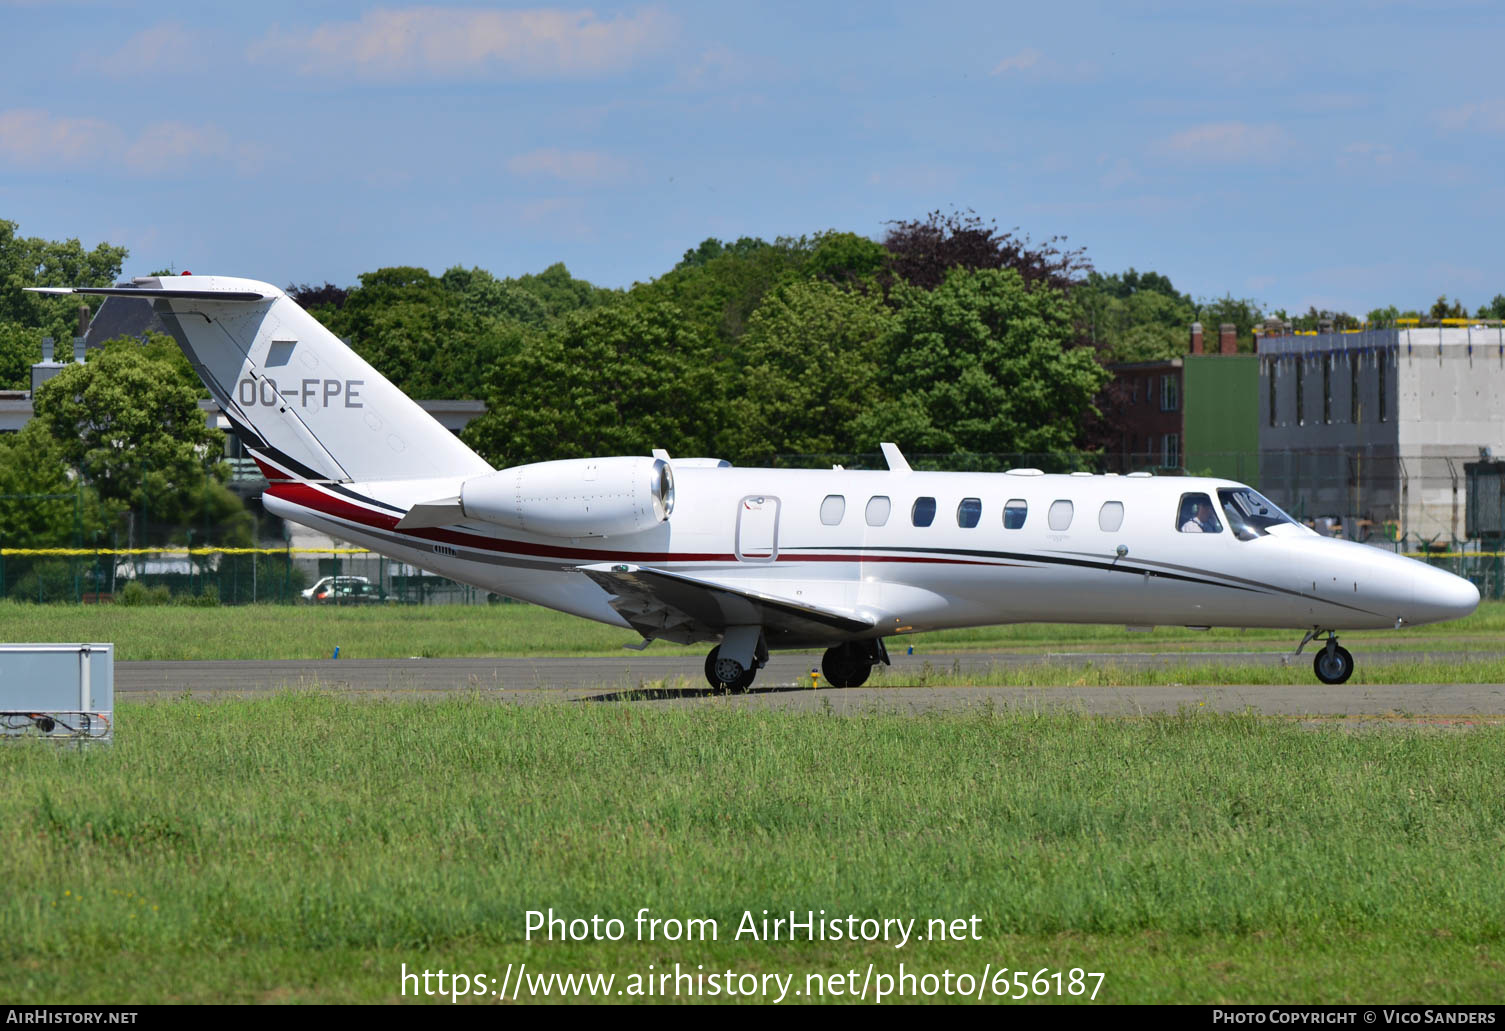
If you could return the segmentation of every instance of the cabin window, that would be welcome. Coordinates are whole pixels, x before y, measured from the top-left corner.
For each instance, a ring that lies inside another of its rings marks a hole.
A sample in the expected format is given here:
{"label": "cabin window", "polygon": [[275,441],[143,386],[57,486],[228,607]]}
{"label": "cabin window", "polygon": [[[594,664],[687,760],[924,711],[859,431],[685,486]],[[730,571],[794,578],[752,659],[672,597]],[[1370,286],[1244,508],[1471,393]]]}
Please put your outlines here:
{"label": "cabin window", "polygon": [[1116,532],[1121,528],[1124,514],[1124,508],[1122,502],[1110,501],[1103,504],[1099,513],[1099,524],[1102,531],[1111,533]]}
{"label": "cabin window", "polygon": [[959,505],[957,512],[957,523],[962,528],[973,528],[977,526],[980,520],[982,511],[982,504],[979,498],[964,498]]}
{"label": "cabin window", "polygon": [[917,527],[927,527],[932,524],[936,513],[936,500],[932,497],[920,497],[913,503],[911,516],[913,525]]}
{"label": "cabin window", "polygon": [[1023,527],[1027,516],[1028,507],[1027,502],[1021,499],[1012,499],[1007,502],[1003,511],[1003,524],[1005,529],[1016,530]]}
{"label": "cabin window", "polygon": [[839,525],[844,515],[845,501],[842,495],[830,495],[825,497],[820,507],[820,517],[822,524],[830,526]]}
{"label": "cabin window", "polygon": [[1074,510],[1073,502],[1067,500],[1057,500],[1052,503],[1048,512],[1048,525],[1052,531],[1064,531],[1068,529],[1072,521]]}
{"label": "cabin window", "polygon": [[1223,528],[1217,516],[1209,496],[1204,493],[1186,493],[1181,496],[1177,519],[1177,529],[1183,533],[1221,533]]}
{"label": "cabin window", "polygon": [[891,509],[891,502],[888,496],[873,496],[866,505],[865,516],[866,522],[869,526],[880,527],[885,525],[890,515]]}

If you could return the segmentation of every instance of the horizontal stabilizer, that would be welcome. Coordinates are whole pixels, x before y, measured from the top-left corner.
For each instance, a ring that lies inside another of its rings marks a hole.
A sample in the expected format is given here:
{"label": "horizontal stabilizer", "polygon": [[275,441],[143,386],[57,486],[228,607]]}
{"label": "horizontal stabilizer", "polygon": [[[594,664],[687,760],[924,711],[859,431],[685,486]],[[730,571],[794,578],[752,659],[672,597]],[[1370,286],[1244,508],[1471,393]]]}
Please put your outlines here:
{"label": "horizontal stabilizer", "polygon": [[451,525],[463,519],[464,515],[459,496],[414,504],[396,525],[396,529],[403,530],[438,527]]}
{"label": "horizontal stabilizer", "polygon": [[787,647],[831,642],[834,638],[861,636],[875,630],[875,624],[854,615],[665,570],[622,564],[602,564],[581,568],[583,572],[614,597],[610,604],[644,637],[687,643],[718,637],[732,626],[761,626],[770,647]]}
{"label": "horizontal stabilizer", "polygon": [[134,287],[29,287],[26,291],[52,295],[79,294],[132,297],[147,299],[168,298],[206,300],[221,302],[229,301],[250,302],[271,300],[273,295],[243,290],[200,290]]}

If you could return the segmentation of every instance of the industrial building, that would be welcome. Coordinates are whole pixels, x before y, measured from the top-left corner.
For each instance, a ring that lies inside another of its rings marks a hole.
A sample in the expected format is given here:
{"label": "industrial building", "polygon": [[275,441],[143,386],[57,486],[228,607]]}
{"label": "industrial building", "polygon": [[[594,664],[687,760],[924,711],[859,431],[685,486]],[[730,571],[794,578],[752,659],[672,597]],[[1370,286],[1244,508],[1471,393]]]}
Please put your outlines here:
{"label": "industrial building", "polygon": [[1306,518],[1342,528],[1347,536],[1443,542],[1468,539],[1500,539],[1499,457],[1505,457],[1505,329],[1500,324],[1464,323],[1345,332],[1265,334],[1258,339],[1260,487],[1274,500]]}

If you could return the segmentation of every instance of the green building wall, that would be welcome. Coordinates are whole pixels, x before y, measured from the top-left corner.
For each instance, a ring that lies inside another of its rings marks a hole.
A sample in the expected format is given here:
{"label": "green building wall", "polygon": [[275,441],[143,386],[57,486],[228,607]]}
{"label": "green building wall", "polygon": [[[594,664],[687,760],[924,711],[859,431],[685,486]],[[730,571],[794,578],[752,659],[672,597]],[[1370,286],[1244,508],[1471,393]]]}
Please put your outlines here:
{"label": "green building wall", "polygon": [[1190,475],[1203,474],[1227,478],[1257,486],[1259,482],[1258,390],[1259,384],[1258,356],[1251,354],[1232,355],[1184,355],[1184,460],[1184,467]]}

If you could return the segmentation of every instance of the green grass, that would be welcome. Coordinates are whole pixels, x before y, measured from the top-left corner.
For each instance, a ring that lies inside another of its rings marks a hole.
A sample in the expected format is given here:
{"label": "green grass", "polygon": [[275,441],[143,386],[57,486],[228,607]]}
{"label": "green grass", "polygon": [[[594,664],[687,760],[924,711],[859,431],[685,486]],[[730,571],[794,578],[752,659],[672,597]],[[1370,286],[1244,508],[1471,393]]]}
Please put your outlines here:
{"label": "green grass", "polygon": [[[249,701],[131,703],[119,706],[116,745],[70,751],[45,742],[9,743],[0,756],[0,996],[13,1002],[382,1001],[397,999],[399,966],[502,974],[508,963],[527,962],[531,970],[629,972],[676,963],[742,971],[922,970],[1084,968],[1107,973],[1099,1002],[1505,1001],[1505,810],[1498,799],[1505,727],[1449,732],[1398,727],[1351,735],[1247,716],[1181,715],[1128,720],[986,711],[924,718],[579,704],[518,708],[469,697],[434,703],[359,700],[311,691]],[[982,940],[906,946],[729,941],[742,911],[826,909],[830,915],[979,918]],[[655,915],[716,918],[723,932],[717,943],[524,943],[524,911],[551,908],[568,916],[631,916],[646,905]]]}
{"label": "green grass", "polygon": [[[344,658],[376,658],[541,655],[622,655],[622,645],[638,640],[635,633],[529,605],[332,608],[264,605],[216,608],[37,605],[0,600],[0,641],[86,640],[114,642],[119,660],[256,659],[307,659],[328,657],[338,645]],[[894,650],[912,644],[918,654],[965,651],[1239,651],[1290,651],[1300,636],[1290,630],[1215,630],[1204,632],[1165,627],[1148,634],[1131,633],[1118,626],[1018,625],[940,632],[889,639]],[[1349,650],[1493,651],[1505,641],[1505,602],[1486,602],[1467,620],[1401,631],[1347,632],[1343,636]],[[659,641],[652,646],[654,654],[704,654],[706,645],[682,647]]]}

